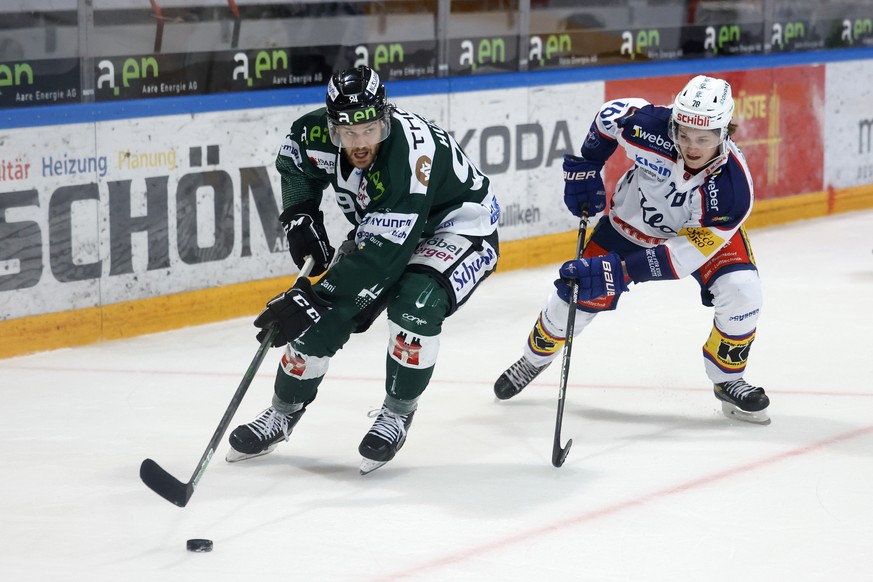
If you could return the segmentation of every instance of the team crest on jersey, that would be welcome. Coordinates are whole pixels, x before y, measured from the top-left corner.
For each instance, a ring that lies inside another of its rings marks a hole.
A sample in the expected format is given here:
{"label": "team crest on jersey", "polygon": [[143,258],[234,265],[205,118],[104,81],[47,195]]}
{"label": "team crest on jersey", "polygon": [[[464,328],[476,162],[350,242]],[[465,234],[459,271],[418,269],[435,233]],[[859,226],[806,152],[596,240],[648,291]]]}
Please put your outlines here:
{"label": "team crest on jersey", "polygon": [[419,157],[415,164],[415,175],[419,182],[426,187],[429,185],[430,175],[432,167],[432,161],[429,156],[424,155]]}
{"label": "team crest on jersey", "polygon": [[376,189],[378,193],[372,198],[377,201],[385,192],[385,187],[383,182],[381,179],[381,170],[376,171],[367,173],[367,177]]}

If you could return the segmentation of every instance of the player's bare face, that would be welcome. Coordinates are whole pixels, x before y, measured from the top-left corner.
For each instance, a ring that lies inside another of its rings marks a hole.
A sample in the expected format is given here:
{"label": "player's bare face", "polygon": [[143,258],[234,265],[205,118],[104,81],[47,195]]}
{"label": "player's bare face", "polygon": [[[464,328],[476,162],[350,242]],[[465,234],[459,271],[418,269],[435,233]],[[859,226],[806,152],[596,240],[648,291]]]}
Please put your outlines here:
{"label": "player's bare face", "polygon": [[343,151],[349,162],[358,169],[368,168],[374,161],[379,149],[382,138],[382,121],[375,121],[370,123],[347,126],[338,126],[337,131],[341,140]]}
{"label": "player's bare face", "polygon": [[718,155],[721,141],[718,131],[697,129],[683,126],[679,126],[676,132],[676,141],[687,168],[691,170],[695,170],[703,168],[714,158]]}

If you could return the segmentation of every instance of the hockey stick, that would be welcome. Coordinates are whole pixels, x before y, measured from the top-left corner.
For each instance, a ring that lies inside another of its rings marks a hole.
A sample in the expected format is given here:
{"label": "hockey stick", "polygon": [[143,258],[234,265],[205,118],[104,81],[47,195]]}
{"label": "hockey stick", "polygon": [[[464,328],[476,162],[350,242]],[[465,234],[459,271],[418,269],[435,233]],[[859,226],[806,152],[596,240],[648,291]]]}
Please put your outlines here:
{"label": "hockey stick", "polygon": [[[196,467],[188,483],[183,483],[174,477],[153,460],[148,458],[143,461],[140,468],[140,477],[147,486],[163,498],[180,507],[186,506],[211,459],[219,442],[223,437],[255,375],[278,332],[276,325],[272,325],[259,347],[243,378]],[[314,265],[314,259],[309,255],[300,271],[299,277],[307,276]]]}
{"label": "hockey stick", "polygon": [[[578,282],[574,282],[571,286],[571,293],[568,316],[565,334],[565,344],[560,374],[560,378],[555,433],[552,454],[552,464],[556,467],[561,467],[565,461],[573,442],[570,438],[564,447],[561,446],[561,429],[566,393],[575,323],[576,307],[578,296]],[[575,258],[580,259],[583,252],[587,230],[588,213],[586,205],[583,209],[579,227],[576,253]]]}

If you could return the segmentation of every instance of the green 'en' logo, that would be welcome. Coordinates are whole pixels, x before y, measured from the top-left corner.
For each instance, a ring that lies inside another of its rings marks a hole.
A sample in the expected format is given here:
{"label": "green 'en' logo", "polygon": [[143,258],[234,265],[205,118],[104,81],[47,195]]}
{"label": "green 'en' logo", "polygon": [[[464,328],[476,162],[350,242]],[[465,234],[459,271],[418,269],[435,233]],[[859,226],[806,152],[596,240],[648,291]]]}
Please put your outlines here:
{"label": "green 'en' logo", "polygon": [[529,44],[529,60],[539,62],[540,66],[544,66],[546,61],[555,56],[572,53],[572,38],[567,34],[552,34],[547,36],[545,41],[539,36],[534,35],[530,37]]}
{"label": "green 'en' logo", "polygon": [[504,39],[499,38],[484,38],[479,40],[477,48],[471,40],[463,40],[461,43],[461,54],[459,60],[461,66],[469,65],[474,72],[478,66],[489,62],[496,63],[503,63],[506,59],[506,51]]}
{"label": "green 'en' logo", "polygon": [[848,19],[843,21],[843,26],[841,40],[847,44],[852,45],[857,40],[864,36],[871,34],[873,31],[873,21],[870,19],[857,19],[853,21]]}
{"label": "green 'en' logo", "polygon": [[[380,73],[382,65],[391,64],[402,64],[404,61],[404,48],[402,44],[398,43],[393,43],[389,44],[380,44],[375,47],[374,51],[372,68]],[[359,57],[352,66],[369,65],[370,57],[370,53],[369,48],[365,45],[358,45],[355,49],[355,54]]]}
{"label": "green 'en' logo", "polygon": [[5,64],[0,65],[0,87],[21,86],[26,75],[26,84],[33,85],[33,71],[30,65],[26,63],[18,63],[14,65],[14,70]]}
{"label": "green 'en' logo", "polygon": [[377,116],[376,109],[372,106],[362,110],[357,110],[351,113],[347,112],[339,112],[338,118],[340,123],[347,124],[356,124],[376,120]]}
{"label": "green 'en' logo", "polygon": [[[130,87],[130,80],[143,80],[150,76],[157,79],[159,72],[158,61],[153,57],[143,57],[139,60],[132,58],[128,58],[123,62],[121,75],[122,85],[126,88]],[[106,59],[99,62],[98,67],[102,74],[97,77],[97,88],[99,89],[106,85],[113,90],[114,95],[119,95],[120,89],[115,82],[115,64],[110,60]]]}
{"label": "green 'en' logo", "polygon": [[277,71],[289,69],[289,56],[287,50],[277,49],[271,51],[261,50],[256,53],[254,57],[254,76],[251,75],[248,55],[244,52],[239,52],[235,54],[233,58],[237,65],[232,72],[232,79],[244,78],[249,87],[253,86],[253,78],[261,79],[267,74]]}
{"label": "green 'en' logo", "polygon": [[636,39],[631,31],[624,31],[621,36],[623,41],[620,48],[620,55],[628,54],[633,61],[637,55],[643,54],[644,49],[660,46],[660,33],[658,29],[650,29],[637,31]]}
{"label": "green 'en' logo", "polygon": [[806,27],[804,22],[798,21],[796,22],[788,22],[783,25],[780,23],[773,23],[772,28],[772,32],[771,43],[781,49],[795,40],[806,38]]}
{"label": "green 'en' logo", "polygon": [[724,25],[717,28],[710,26],[706,27],[706,37],[704,43],[704,50],[712,50],[713,54],[718,54],[719,50],[727,44],[732,43],[738,43],[741,38],[741,31],[739,25]]}

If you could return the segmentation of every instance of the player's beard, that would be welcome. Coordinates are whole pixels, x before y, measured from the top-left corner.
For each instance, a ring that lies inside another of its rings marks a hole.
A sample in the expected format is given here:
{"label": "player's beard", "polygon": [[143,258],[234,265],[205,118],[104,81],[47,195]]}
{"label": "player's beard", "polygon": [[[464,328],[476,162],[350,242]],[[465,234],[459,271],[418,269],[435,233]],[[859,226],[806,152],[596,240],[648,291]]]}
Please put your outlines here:
{"label": "player's beard", "polygon": [[365,169],[372,165],[379,150],[380,144],[376,144],[371,146],[349,148],[345,148],[344,152],[348,161],[356,168],[361,169]]}

